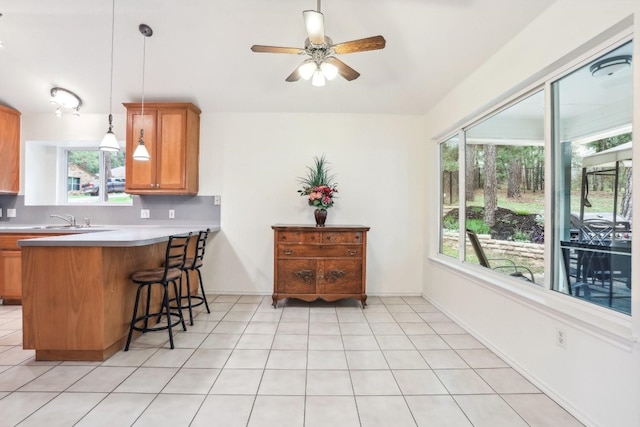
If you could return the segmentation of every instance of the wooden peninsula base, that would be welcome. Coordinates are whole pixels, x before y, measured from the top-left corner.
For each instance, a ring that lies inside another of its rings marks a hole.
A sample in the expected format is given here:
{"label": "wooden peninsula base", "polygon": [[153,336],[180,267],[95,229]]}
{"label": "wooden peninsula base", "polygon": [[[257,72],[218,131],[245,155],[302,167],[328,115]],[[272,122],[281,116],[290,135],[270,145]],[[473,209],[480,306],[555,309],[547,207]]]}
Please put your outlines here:
{"label": "wooden peninsula base", "polygon": [[[143,244],[124,246],[94,245],[83,242],[80,236],[57,241],[55,245],[37,245],[31,240],[22,245],[23,316],[23,349],[35,349],[37,360],[102,361],[123,348],[127,336],[132,315],[137,287],[129,278],[134,271],[157,267],[164,261],[167,236],[151,239]],[[152,304],[159,307],[162,296],[161,288],[157,287],[152,293]],[[192,295],[198,294],[198,281],[196,275],[191,279]],[[74,246],[73,238],[86,245]]]}

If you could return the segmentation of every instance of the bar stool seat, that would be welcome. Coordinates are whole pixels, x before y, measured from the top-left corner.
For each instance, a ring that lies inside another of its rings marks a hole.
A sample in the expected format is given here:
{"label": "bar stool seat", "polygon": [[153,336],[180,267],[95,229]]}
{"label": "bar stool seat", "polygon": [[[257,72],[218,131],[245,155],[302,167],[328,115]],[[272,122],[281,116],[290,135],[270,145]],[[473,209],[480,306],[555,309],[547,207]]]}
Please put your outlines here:
{"label": "bar stool seat", "polygon": [[[174,344],[172,328],[180,324],[185,332],[186,327],[181,310],[172,310],[169,301],[169,282],[173,288],[174,298],[181,298],[182,278],[184,263],[186,258],[188,245],[191,233],[187,235],[170,236],[167,245],[163,267],[152,268],[131,273],[131,280],[138,285],[132,318],[124,351],[128,351],[134,330],[144,333],[151,331],[168,330],[171,349],[174,349]],[[151,288],[155,285],[160,285],[163,289],[162,303],[158,312],[151,312]],[[144,313],[138,316],[140,300],[143,289],[146,289],[146,301]],[[167,316],[167,324],[159,324],[163,315]],[[149,319],[157,318],[155,325],[149,327]],[[139,322],[143,322],[142,326],[138,326]]]}
{"label": "bar stool seat", "polygon": [[[204,304],[208,313],[210,313],[210,309],[208,305],[203,283],[202,276],[200,269],[203,265],[203,260],[205,252],[206,241],[210,232],[209,228],[198,233],[198,238],[196,244],[194,256],[186,258],[182,270],[187,276],[186,296],[180,296],[180,305],[176,304],[177,298],[172,298],[170,301],[174,304],[170,307],[173,309],[188,309],[189,313],[190,325],[193,325],[193,308]],[[200,295],[191,295],[190,274],[191,271],[196,271],[198,275],[199,286],[200,290]]]}

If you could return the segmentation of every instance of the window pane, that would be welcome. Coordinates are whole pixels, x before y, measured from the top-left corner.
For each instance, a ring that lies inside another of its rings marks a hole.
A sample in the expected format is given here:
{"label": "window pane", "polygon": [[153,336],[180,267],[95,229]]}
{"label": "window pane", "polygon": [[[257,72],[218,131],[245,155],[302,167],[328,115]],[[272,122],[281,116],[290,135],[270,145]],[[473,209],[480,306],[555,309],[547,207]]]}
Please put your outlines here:
{"label": "window pane", "polygon": [[440,253],[456,258],[459,256],[459,246],[458,244],[459,238],[458,205],[459,199],[459,151],[458,137],[456,136],[440,144],[441,190],[441,202],[442,209],[441,216],[442,220],[441,224],[440,243]]}
{"label": "window pane", "polygon": [[132,197],[125,193],[125,151],[115,152],[101,152],[97,150],[78,150],[67,150],[67,203],[74,204],[92,204],[103,203],[132,204]]}
{"label": "window pane", "polygon": [[530,283],[543,284],[544,277],[544,96],[541,90],[471,128],[466,131],[465,162],[465,194],[467,241],[465,260],[523,280]]}
{"label": "window pane", "polygon": [[632,77],[630,65],[632,46],[630,42],[593,61],[569,75],[553,83],[554,121],[554,207],[554,273],[553,290],[628,314],[631,312],[631,184],[632,136],[631,131],[632,109]]}

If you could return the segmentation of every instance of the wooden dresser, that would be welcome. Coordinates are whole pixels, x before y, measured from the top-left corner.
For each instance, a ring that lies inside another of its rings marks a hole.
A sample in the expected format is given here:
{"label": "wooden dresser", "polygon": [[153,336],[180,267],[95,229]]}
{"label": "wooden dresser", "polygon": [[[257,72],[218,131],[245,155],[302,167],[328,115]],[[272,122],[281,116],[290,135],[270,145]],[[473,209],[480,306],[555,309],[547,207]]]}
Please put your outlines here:
{"label": "wooden dresser", "polygon": [[359,226],[333,226],[321,227],[298,225],[274,225],[274,285],[273,302],[274,308],[280,299],[290,297],[308,301],[319,299],[330,301],[347,298],[355,298],[361,301],[363,308],[366,304],[366,240],[369,227]]}

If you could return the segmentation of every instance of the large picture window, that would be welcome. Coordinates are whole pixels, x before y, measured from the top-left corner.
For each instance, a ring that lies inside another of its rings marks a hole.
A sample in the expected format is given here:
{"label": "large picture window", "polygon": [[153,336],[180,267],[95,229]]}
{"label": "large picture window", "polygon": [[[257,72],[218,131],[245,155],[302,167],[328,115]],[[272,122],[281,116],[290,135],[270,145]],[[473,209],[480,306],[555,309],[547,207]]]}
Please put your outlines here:
{"label": "large picture window", "polygon": [[633,105],[631,63],[632,43],[629,42],[587,64],[552,84],[553,110],[555,191],[553,199],[554,207],[554,264],[557,275],[553,283],[553,290],[628,314],[631,310],[632,139],[631,126]]}
{"label": "large picture window", "polygon": [[[440,253],[470,263],[498,272],[527,284],[543,287],[582,301],[626,314],[631,314],[632,168],[632,134],[633,92],[631,68],[632,42],[629,41],[580,65],[574,70],[546,83],[546,89],[533,90],[471,122],[458,133],[463,142],[460,151],[458,136],[440,142],[441,201]],[[460,216],[464,214],[464,229],[460,230]],[[460,238],[465,239],[465,245],[457,245]],[[458,170],[458,164],[464,164],[464,170]]]}
{"label": "large picture window", "polygon": [[125,155],[124,151],[116,152],[102,152],[98,150],[66,149],[65,154],[67,181],[66,203],[71,204],[90,204],[104,202],[123,204],[132,204],[132,197],[125,193]]}

